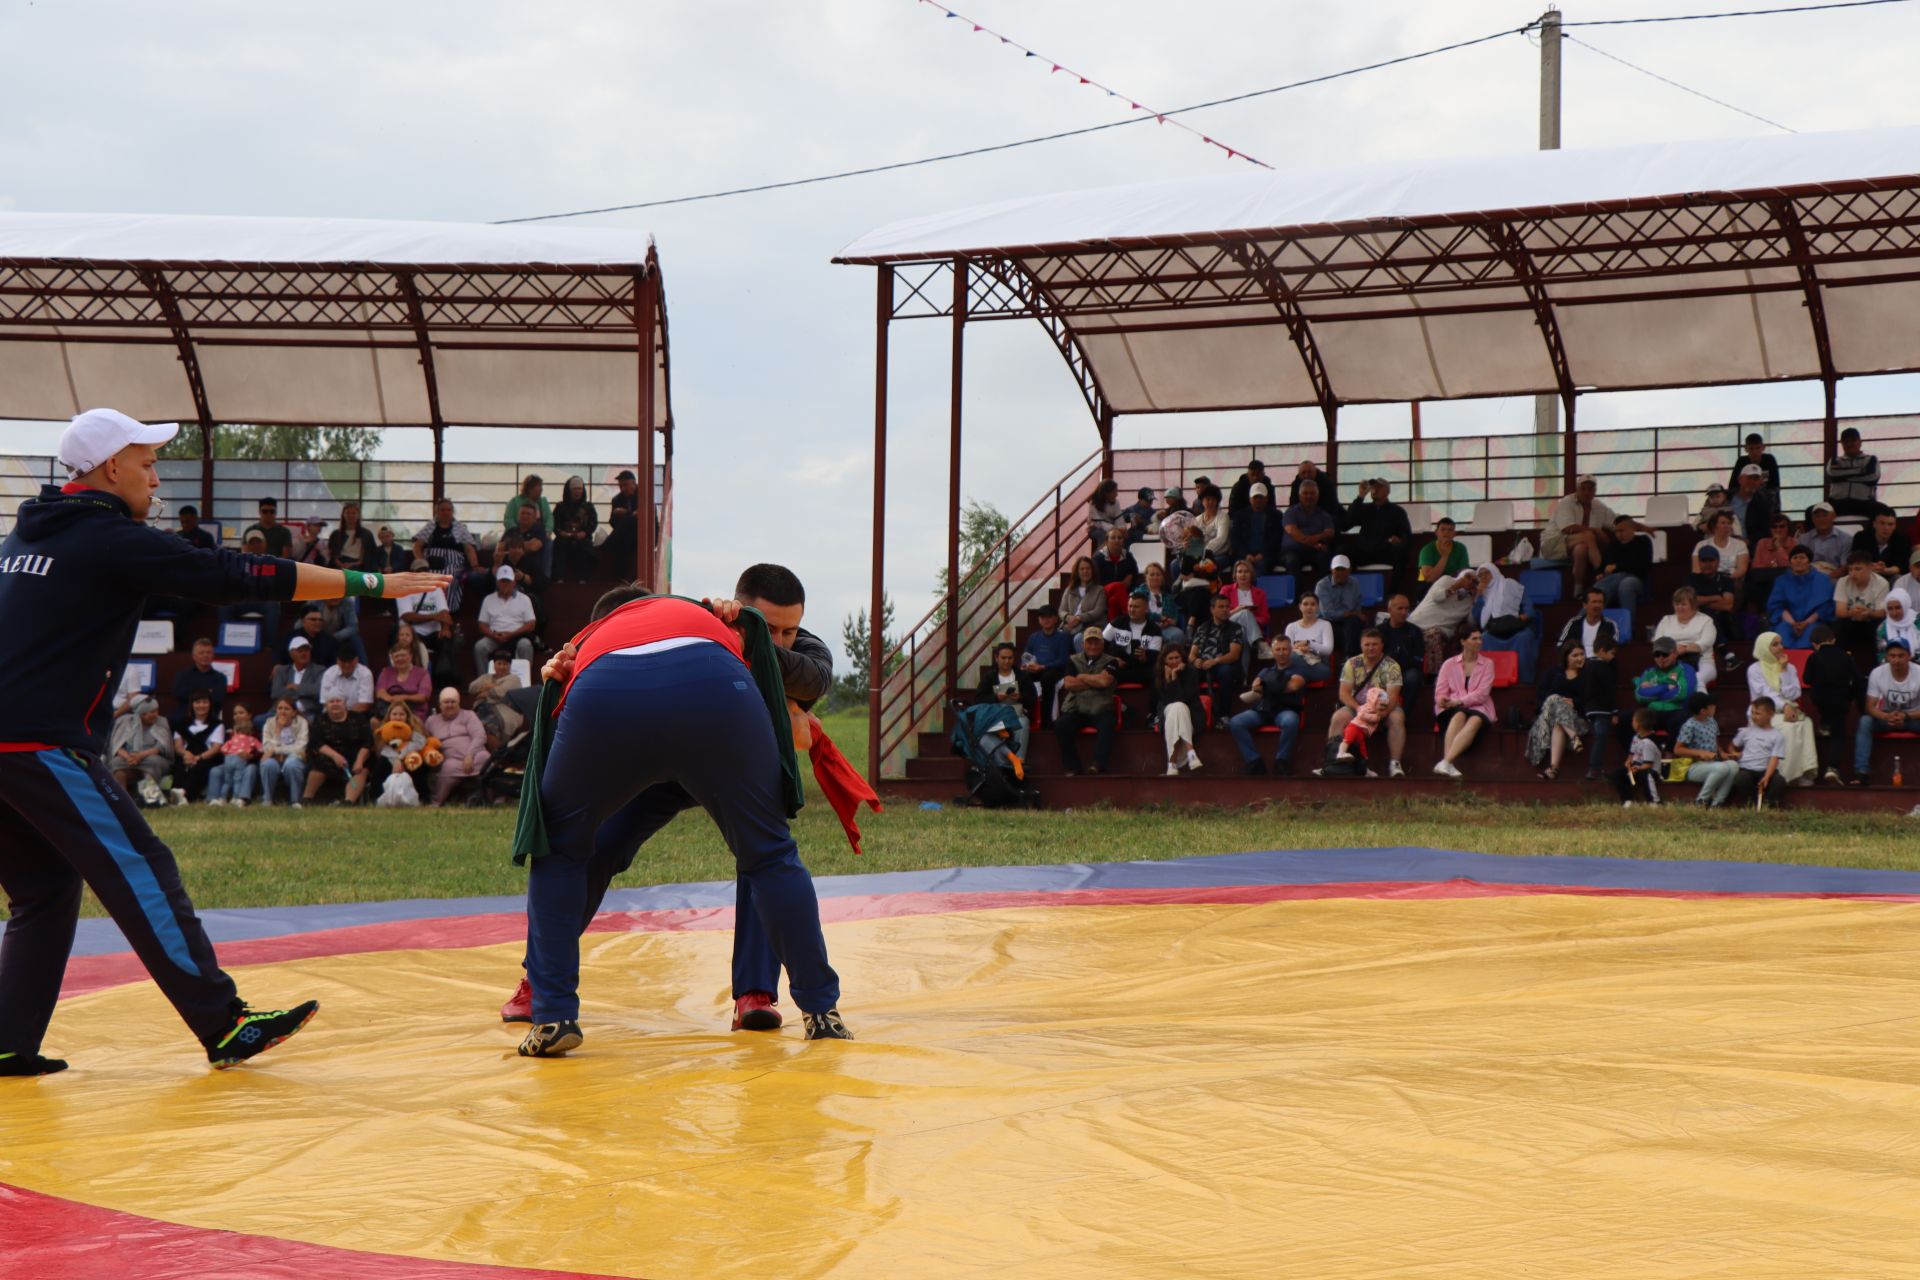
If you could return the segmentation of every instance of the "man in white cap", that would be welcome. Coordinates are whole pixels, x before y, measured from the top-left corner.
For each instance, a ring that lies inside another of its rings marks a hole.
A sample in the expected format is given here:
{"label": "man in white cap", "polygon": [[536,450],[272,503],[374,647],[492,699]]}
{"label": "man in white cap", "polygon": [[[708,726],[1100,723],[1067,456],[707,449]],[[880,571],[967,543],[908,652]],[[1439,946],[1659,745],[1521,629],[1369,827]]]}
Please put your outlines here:
{"label": "man in white cap", "polygon": [[474,646],[476,669],[487,670],[493,651],[502,647],[510,649],[517,658],[532,658],[532,634],[536,626],[536,615],[532,598],[518,589],[517,575],[511,566],[502,565],[495,572],[496,592],[481,602],[477,622],[482,634]]}
{"label": "man in white cap", "polygon": [[1334,631],[1341,655],[1350,657],[1359,653],[1360,637],[1366,623],[1361,602],[1361,586],[1353,579],[1351,558],[1344,554],[1337,554],[1331,559],[1329,573],[1318,581],[1313,590],[1318,599],[1320,617],[1327,621]]}
{"label": "man in white cap", "polygon": [[1799,545],[1807,546],[1813,554],[1814,568],[1834,581],[1845,575],[1847,561],[1852,550],[1853,538],[1850,531],[1836,528],[1836,508],[1825,500],[1813,505],[1808,512],[1813,527],[1802,532],[1797,541]]}
{"label": "man in white cap", "polygon": [[1573,582],[1577,592],[1581,594],[1605,563],[1607,545],[1611,542],[1615,513],[1597,498],[1597,483],[1593,475],[1581,475],[1577,480],[1574,492],[1564,496],[1554,506],[1542,535],[1542,554],[1547,560],[1571,561]]}
{"label": "man in white cap", "polygon": [[177,432],[175,424],[148,424],[102,408],[78,415],[61,436],[58,454],[71,479],[22,504],[12,533],[0,545],[0,660],[0,882],[11,911],[0,947],[0,1076],[33,1076],[63,1069],[65,1062],[40,1055],[74,939],[83,884],[90,887],[217,1067],[234,1066],[295,1033],[318,1008],[312,1000],[285,1010],[253,1011],[240,999],[194,912],[170,850],[156,838],[104,758],[112,703],[149,593],[221,604],[248,599],[301,600],[403,594],[440,580],[429,574],[386,578],[230,551],[202,549],[146,523],[157,487],[156,450]]}
{"label": "man in white cap", "polygon": [[1779,510],[1776,491],[1766,489],[1768,472],[1759,463],[1749,462],[1738,468],[1736,489],[1729,499],[1729,507],[1735,518],[1736,525],[1749,547],[1757,547],[1770,536],[1773,518]]}

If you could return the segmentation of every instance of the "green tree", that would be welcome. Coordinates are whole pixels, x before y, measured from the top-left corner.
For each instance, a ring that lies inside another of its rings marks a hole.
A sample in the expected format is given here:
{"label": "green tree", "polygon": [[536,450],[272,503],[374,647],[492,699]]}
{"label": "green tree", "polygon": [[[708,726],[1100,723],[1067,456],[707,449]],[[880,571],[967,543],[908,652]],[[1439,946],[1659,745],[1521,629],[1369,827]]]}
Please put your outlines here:
{"label": "green tree", "polygon": [[[963,575],[961,593],[962,599],[1004,561],[1019,537],[1017,531],[1010,536],[1010,522],[1008,517],[991,504],[969,499],[963,505],[960,524],[959,559]],[[936,574],[936,595],[944,600],[947,590],[947,572],[944,566]]]}
{"label": "green tree", "polygon": [[[871,630],[868,611],[864,608],[843,622],[842,637],[848,660],[849,671],[835,681],[834,700],[835,704],[864,704],[870,690],[870,642]],[[895,619],[895,609],[890,597],[883,596],[881,631],[883,650],[892,648],[897,641],[891,634]]]}
{"label": "green tree", "polygon": [[[288,459],[338,461],[366,461],[372,458],[384,435],[379,428],[343,427],[306,428],[285,426],[253,426],[237,424],[218,424],[214,434],[214,456],[219,459],[258,460]],[[202,451],[201,433],[196,424],[184,424],[181,432],[160,451],[160,457],[171,459],[199,459]]]}

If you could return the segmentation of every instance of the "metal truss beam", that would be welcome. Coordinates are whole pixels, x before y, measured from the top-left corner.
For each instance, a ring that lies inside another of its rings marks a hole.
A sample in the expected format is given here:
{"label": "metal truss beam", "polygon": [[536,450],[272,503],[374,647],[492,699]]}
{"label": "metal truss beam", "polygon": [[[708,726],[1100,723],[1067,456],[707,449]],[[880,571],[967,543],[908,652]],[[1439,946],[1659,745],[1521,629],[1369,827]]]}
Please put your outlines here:
{"label": "metal truss beam", "polygon": [[1575,384],[1552,301],[1536,268],[1526,243],[1514,229],[1504,224],[1495,224],[1488,229],[1489,239],[1499,247],[1517,283],[1521,286],[1531,307],[1546,351],[1566,417],[1566,431],[1570,437],[1574,429],[1576,397]]}
{"label": "metal truss beam", "polygon": [[1837,443],[1834,437],[1837,425],[1837,374],[1819,278],[1804,225],[1793,200],[1781,199],[1771,203],[1771,209],[1785,240],[1792,261],[1797,271],[1817,355],[1824,392],[1826,455],[1831,457]]}
{"label": "metal truss beam", "polygon": [[1336,440],[1339,402],[1316,344],[1311,326],[1283,277],[1272,269],[1271,260],[1263,249],[1252,243],[1227,246],[1227,251],[1260,285],[1265,296],[1281,317],[1302,361],[1326,423],[1330,444]]}

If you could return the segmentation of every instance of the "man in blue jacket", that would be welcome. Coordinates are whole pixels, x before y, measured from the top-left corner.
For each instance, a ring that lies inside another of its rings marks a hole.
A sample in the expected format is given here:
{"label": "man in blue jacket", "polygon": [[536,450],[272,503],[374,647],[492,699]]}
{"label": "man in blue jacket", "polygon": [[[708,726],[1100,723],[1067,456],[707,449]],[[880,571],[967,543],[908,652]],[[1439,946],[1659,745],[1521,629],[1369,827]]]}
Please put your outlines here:
{"label": "man in blue jacket", "polygon": [[103,760],[112,718],[112,703],[149,593],[221,604],[246,600],[332,599],[348,595],[402,595],[446,582],[435,574],[363,575],[267,556],[204,549],[146,523],[157,486],[156,449],[178,432],[175,424],[145,424],[112,410],[97,409],[78,415],[60,437],[59,456],[72,480],[23,503],[0,552],[0,722],[0,883],[12,912],[0,945],[0,1076],[39,1076],[67,1066],[40,1053],[75,935],[83,881],[95,894],[217,1067],[233,1066],[291,1036],[318,1010],[313,1000],[285,1010],[253,1011],[239,998],[193,910],[170,850],[156,838]]}

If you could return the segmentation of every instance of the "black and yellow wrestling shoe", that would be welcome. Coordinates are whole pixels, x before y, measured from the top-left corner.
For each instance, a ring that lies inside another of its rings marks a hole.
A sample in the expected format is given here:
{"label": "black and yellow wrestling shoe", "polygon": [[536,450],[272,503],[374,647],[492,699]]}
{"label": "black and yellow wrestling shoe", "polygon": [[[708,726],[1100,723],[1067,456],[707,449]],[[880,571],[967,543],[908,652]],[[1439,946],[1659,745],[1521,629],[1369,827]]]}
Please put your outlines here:
{"label": "black and yellow wrestling shoe", "polygon": [[577,1022],[570,1020],[533,1025],[517,1049],[520,1056],[549,1058],[563,1056],[583,1043],[584,1037]]}
{"label": "black and yellow wrestling shoe", "polygon": [[836,1008],[820,1013],[802,1012],[806,1040],[854,1040],[853,1034],[846,1026]]}
{"label": "black and yellow wrestling shoe", "polygon": [[289,1009],[272,1011],[251,1011],[242,1003],[236,1010],[234,1023],[222,1036],[206,1043],[208,1060],[215,1069],[231,1068],[283,1042],[301,1029],[318,1012],[318,1002],[311,1000]]}
{"label": "black and yellow wrestling shoe", "polygon": [[26,1077],[46,1075],[67,1069],[68,1063],[64,1060],[45,1057],[37,1053],[31,1054],[8,1052],[0,1054],[0,1077]]}

